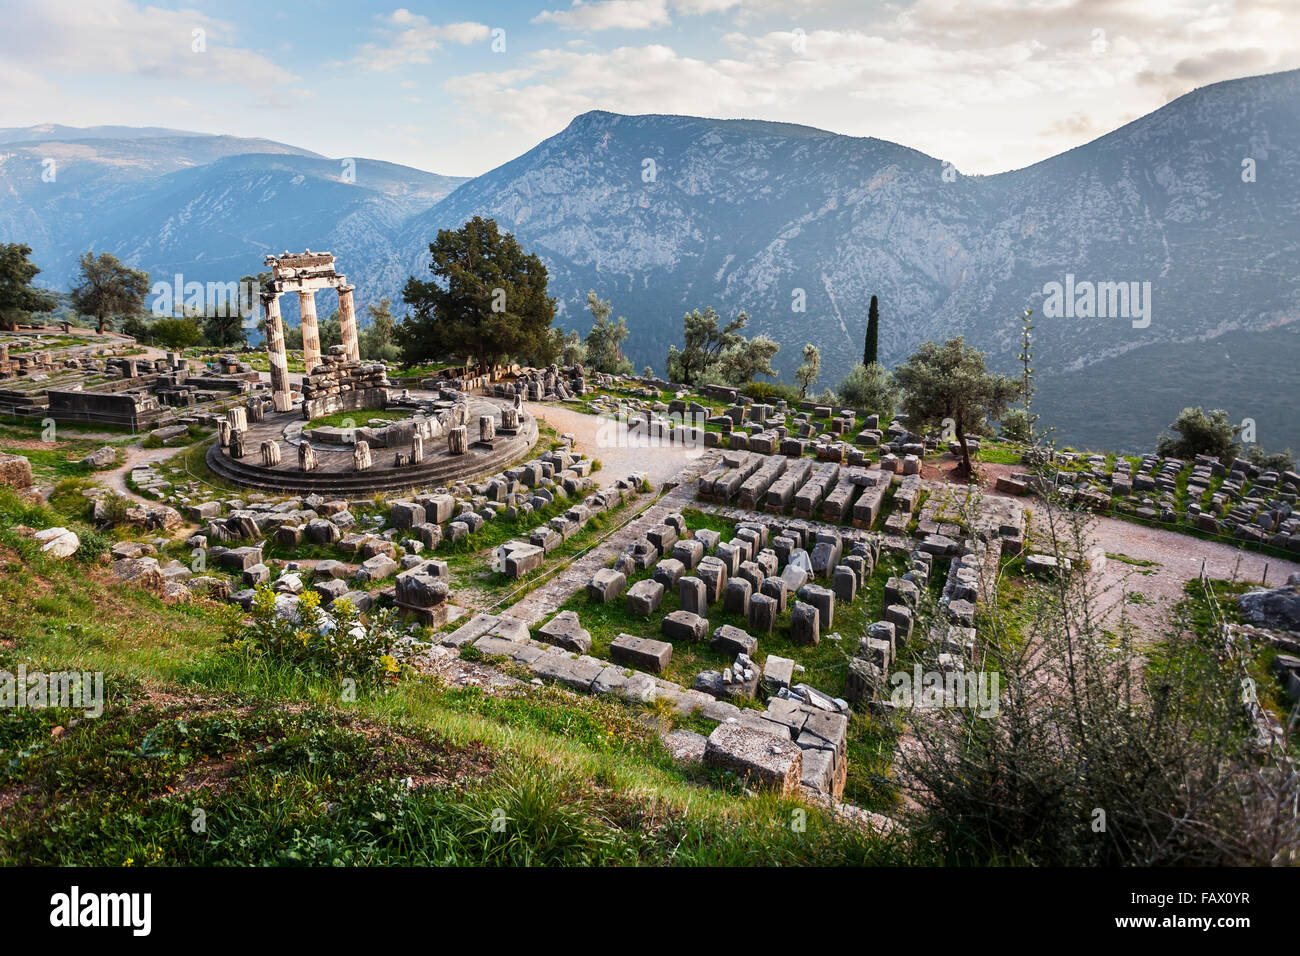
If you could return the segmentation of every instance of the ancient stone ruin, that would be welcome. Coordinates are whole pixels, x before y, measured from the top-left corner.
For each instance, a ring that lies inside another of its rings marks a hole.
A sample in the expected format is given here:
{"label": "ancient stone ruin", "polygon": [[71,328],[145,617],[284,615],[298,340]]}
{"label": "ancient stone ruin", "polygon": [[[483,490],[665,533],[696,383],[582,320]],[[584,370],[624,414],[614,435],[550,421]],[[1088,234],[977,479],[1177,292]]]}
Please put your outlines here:
{"label": "ancient stone ruin", "polygon": [[327,252],[290,253],[286,250],[281,256],[266,256],[265,264],[271,268],[272,277],[266,284],[261,296],[266,322],[267,349],[270,362],[273,403],[277,411],[288,411],[292,408],[282,319],[278,298],[291,291],[299,295],[305,369],[310,376],[321,362],[318,322],[315,301],[316,292],[327,287],[338,292],[343,355],[351,362],[360,362],[360,356],[353,294],[355,287],[347,283],[346,277],[336,271],[334,256]]}

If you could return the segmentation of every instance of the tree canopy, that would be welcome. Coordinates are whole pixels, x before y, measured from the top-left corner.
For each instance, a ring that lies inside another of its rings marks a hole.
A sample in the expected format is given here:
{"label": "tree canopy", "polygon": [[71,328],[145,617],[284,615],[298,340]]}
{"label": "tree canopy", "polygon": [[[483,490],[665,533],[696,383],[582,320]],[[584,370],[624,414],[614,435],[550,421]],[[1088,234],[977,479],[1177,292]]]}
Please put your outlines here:
{"label": "tree canopy", "polygon": [[1208,413],[1201,407],[1189,407],[1182,410],[1170,427],[1176,435],[1164,434],[1157,440],[1157,453],[1163,457],[1190,459],[1201,454],[1212,456],[1226,463],[1240,454],[1241,446],[1237,439],[1240,428],[1229,421],[1227,411],[1217,408]]}
{"label": "tree canopy", "polygon": [[456,230],[441,230],[430,245],[432,281],[410,277],[403,291],[403,300],[413,311],[394,333],[407,365],[458,357],[482,366],[498,364],[511,357],[542,363],[552,360],[555,341],[549,330],[555,313],[555,300],[547,294],[548,272],[538,256],[525,253],[511,233],[502,233],[494,220],[475,217]]}
{"label": "tree canopy", "polygon": [[779,350],[779,345],[764,334],[748,339],[741,333],[748,321],[748,315],[743,311],[724,326],[717,312],[710,306],[701,311],[697,309],[684,315],[684,347],[671,346],[667,358],[667,375],[670,380],[691,386],[712,383],[740,386],[751,381],[757,376],[773,377],[777,374],[770,363]]}
{"label": "tree canopy", "polygon": [[32,251],[31,247],[18,243],[0,244],[0,330],[15,330],[20,323],[29,321],[32,314],[52,311],[58,305],[54,296],[31,285],[31,281],[41,270],[27,259]]}
{"label": "tree canopy", "polygon": [[607,300],[601,300],[594,291],[589,291],[587,299],[588,308],[593,317],[593,324],[585,340],[586,364],[596,371],[609,374],[631,375],[633,371],[632,363],[624,357],[621,347],[630,334],[624,317],[612,319],[612,304]]}
{"label": "tree canopy", "polygon": [[801,399],[805,398],[810,387],[819,378],[821,362],[820,352],[816,345],[809,343],[804,346],[802,353],[803,360],[796,370],[795,377]]}
{"label": "tree canopy", "polygon": [[[215,303],[202,320],[203,337],[207,344],[220,348],[245,345],[250,325],[249,317],[257,313],[259,304],[258,293],[271,277],[269,270],[255,275],[243,275],[239,281],[237,293],[233,300],[228,296],[222,301]],[[264,334],[264,320],[258,320],[257,326]]]}
{"label": "tree canopy", "polygon": [[91,252],[87,252],[80,258],[80,276],[72,291],[74,306],[80,313],[94,317],[97,322],[97,331],[102,334],[111,324],[115,317],[139,314],[145,310],[145,298],[150,289],[148,273],[128,267],[110,253],[102,253],[97,257]]}
{"label": "tree canopy", "polygon": [[904,395],[903,407],[911,427],[937,426],[951,430],[961,445],[964,467],[968,476],[974,473],[965,436],[984,429],[989,421],[999,419],[1019,392],[1019,385],[1014,379],[987,371],[985,354],[969,345],[959,336],[946,342],[941,346],[931,341],[923,343],[893,374]]}
{"label": "tree canopy", "polygon": [[386,297],[382,297],[378,303],[370,303],[364,308],[371,322],[359,335],[359,347],[363,357],[371,360],[396,361],[400,355],[400,351],[394,343],[395,321],[391,311],[391,301]]}
{"label": "tree canopy", "polygon": [[553,341],[552,349],[558,363],[565,366],[585,364],[587,360],[587,349],[581,336],[576,330],[565,331],[557,327],[552,327],[550,331]]}
{"label": "tree canopy", "polygon": [[165,317],[157,320],[148,327],[148,336],[159,345],[165,348],[178,351],[197,345],[203,337],[203,330],[195,319],[188,317]]}
{"label": "tree canopy", "polygon": [[864,412],[877,414],[885,423],[891,419],[898,405],[898,392],[892,374],[876,362],[866,366],[858,362],[836,389],[841,403]]}
{"label": "tree canopy", "polygon": [[1248,461],[1258,467],[1263,471],[1275,471],[1279,472],[1294,471],[1296,467],[1296,461],[1294,453],[1288,448],[1280,452],[1267,452],[1262,445],[1255,444],[1246,450],[1245,456]]}
{"label": "tree canopy", "polygon": [[878,303],[877,295],[872,295],[869,307],[868,321],[864,344],[863,366],[869,366],[878,363],[879,312]]}

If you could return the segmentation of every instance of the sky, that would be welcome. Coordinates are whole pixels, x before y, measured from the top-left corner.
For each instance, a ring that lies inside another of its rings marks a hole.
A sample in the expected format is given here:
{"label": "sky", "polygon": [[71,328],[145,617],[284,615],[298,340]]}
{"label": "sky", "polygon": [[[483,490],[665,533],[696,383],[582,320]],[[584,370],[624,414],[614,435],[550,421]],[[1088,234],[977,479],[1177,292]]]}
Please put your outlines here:
{"label": "sky", "polygon": [[43,124],[155,126],[274,139],[331,156],[381,159],[449,175],[477,175],[516,157],[590,109],[783,121],[898,142],[952,163],[965,175],[1021,168],[1093,139],[1197,87],[1221,80],[1300,67],[1300,0],[897,0],[486,0],[397,5],[369,0],[264,3],[251,0],[146,4],[127,0],[5,0],[0,43],[0,128]]}

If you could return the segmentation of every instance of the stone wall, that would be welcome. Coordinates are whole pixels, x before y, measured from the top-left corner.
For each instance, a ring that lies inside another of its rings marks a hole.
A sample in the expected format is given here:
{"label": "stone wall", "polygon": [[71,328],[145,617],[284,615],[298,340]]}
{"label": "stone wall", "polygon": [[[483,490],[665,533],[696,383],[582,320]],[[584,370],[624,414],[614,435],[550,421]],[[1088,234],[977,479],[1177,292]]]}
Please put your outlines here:
{"label": "stone wall", "polygon": [[388,389],[384,388],[365,388],[323,395],[310,399],[305,399],[302,405],[303,419],[310,420],[339,413],[371,409],[381,409],[385,407]]}
{"label": "stone wall", "polygon": [[90,422],[122,425],[137,430],[151,427],[167,412],[154,396],[137,391],[112,392],[84,391],[48,391],[49,415],[58,421],[73,422]]}
{"label": "stone wall", "polygon": [[305,421],[328,415],[365,409],[383,408],[387,399],[388,380],[386,367],[382,362],[364,363],[346,360],[341,346],[335,346],[321,359],[321,363],[313,373],[303,377],[302,392],[303,396],[302,413]]}

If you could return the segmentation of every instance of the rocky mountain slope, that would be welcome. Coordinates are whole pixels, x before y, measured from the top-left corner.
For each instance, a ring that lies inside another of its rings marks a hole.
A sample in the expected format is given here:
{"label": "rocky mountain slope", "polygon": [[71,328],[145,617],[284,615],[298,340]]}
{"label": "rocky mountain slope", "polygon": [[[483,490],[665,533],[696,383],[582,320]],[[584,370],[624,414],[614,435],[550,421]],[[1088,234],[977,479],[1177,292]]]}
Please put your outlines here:
{"label": "rocky mountain slope", "polygon": [[[1038,312],[1036,362],[1043,381],[1041,408],[1067,441],[1145,448],[1185,404],[1223,405],[1237,418],[1255,418],[1263,444],[1300,447],[1300,426],[1286,398],[1288,382],[1250,375],[1252,365],[1300,360],[1300,278],[1292,265],[1300,248],[1300,196],[1292,186],[1300,170],[1300,72],[1221,83],[1195,92],[1092,143],[1028,168],[989,177],[956,176],[938,160],[893,144],[782,124],[588,113],[526,155],[467,184],[409,224],[407,241],[417,255],[426,236],[475,214],[492,215],[545,257],[573,327],[586,289],[596,288],[630,319],[632,357],[661,367],[666,346],[679,338],[681,311],[710,303],[729,314],[745,308],[754,328],[785,343],[777,365],[789,373],[805,340],[821,346],[827,383],[837,381],[861,352],[867,298],[874,293],[883,301],[882,355],[898,362],[920,341],[960,334],[992,352],[996,366],[1014,368],[1022,308]],[[1068,279],[1096,283],[1149,283],[1150,314],[1069,318],[1045,315],[1044,285]],[[1243,181],[1246,159],[1253,163],[1254,181]],[[794,308],[802,291],[806,312]]]}
{"label": "rocky mountain slope", "polygon": [[43,127],[0,131],[0,238],[29,243],[42,270],[41,282],[64,289],[76,273],[76,260],[87,249],[109,251],[152,274],[169,276],[179,271],[198,281],[228,280],[260,269],[266,252],[313,247],[335,251],[362,282],[375,271],[371,263],[394,254],[390,243],[405,220],[430,207],[464,181],[380,161],[327,159],[309,151],[267,140],[155,130],[129,131],[116,127],[81,130]]}
{"label": "rocky mountain slope", "polygon": [[[124,141],[114,129],[96,138],[15,141],[0,130],[0,237],[29,241],[52,284],[66,283],[77,254],[90,245],[113,250],[150,271],[214,271],[198,279],[235,277],[256,267],[267,250],[309,246],[339,253],[363,300],[397,295],[407,276],[425,271],[429,240],[475,214],[493,216],[547,262],[563,325],[586,330],[585,293],[594,288],[630,321],[630,357],[661,370],[667,346],[679,340],[683,311],[711,304],[727,315],[746,309],[752,326],[784,343],[777,366],[788,374],[804,341],[815,341],[823,350],[823,384],[834,384],[860,355],[868,298],[881,296],[883,359],[896,363],[922,340],[961,334],[992,353],[995,366],[1013,369],[1023,308],[1038,312],[1036,365],[1042,378],[1041,409],[1066,441],[1144,449],[1187,403],[1226,407],[1235,419],[1253,418],[1265,446],[1300,448],[1300,427],[1290,397],[1295,385],[1264,370],[1300,367],[1300,192],[1300,70],[1207,86],[1091,143],[1027,168],[987,177],[964,177],[938,160],[900,145],[786,124],[592,112],[508,164],[467,182],[361,160],[354,185],[339,180],[339,163],[279,144],[219,137],[147,135]],[[1045,285],[1079,283],[1134,283],[1148,309],[1118,317],[1045,316]],[[40,157],[61,154],[59,192],[40,180]]]}

